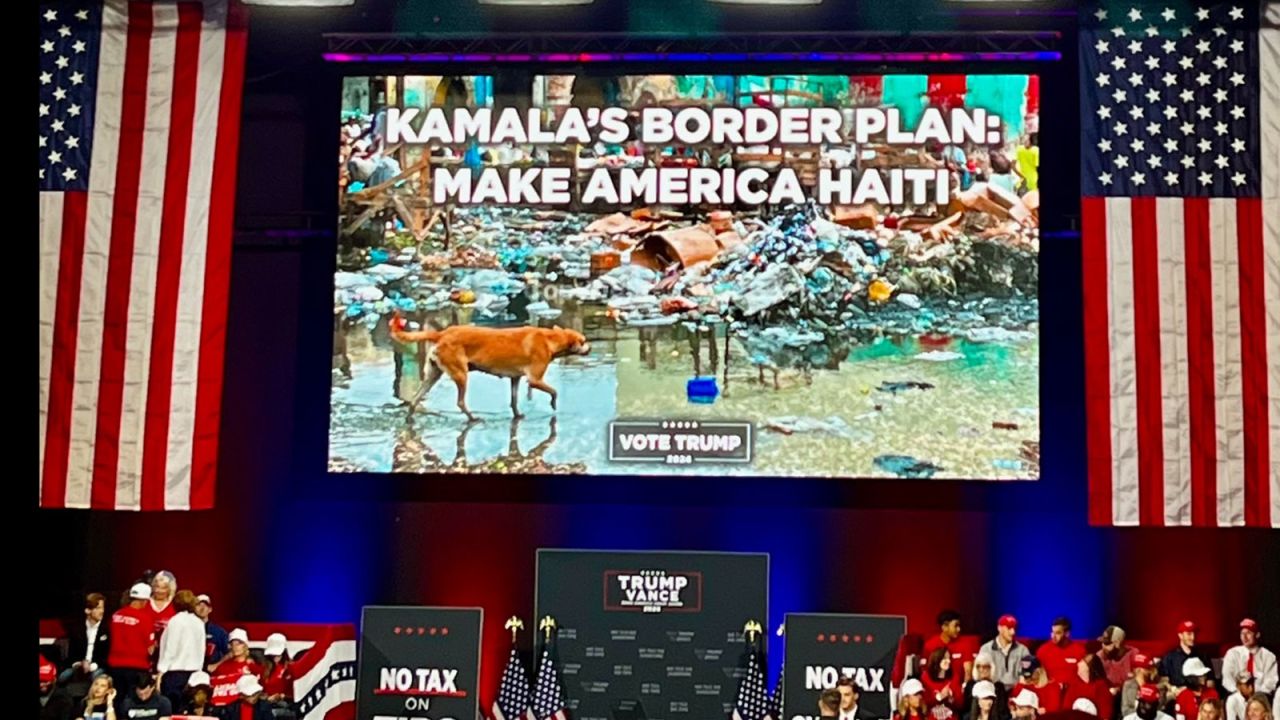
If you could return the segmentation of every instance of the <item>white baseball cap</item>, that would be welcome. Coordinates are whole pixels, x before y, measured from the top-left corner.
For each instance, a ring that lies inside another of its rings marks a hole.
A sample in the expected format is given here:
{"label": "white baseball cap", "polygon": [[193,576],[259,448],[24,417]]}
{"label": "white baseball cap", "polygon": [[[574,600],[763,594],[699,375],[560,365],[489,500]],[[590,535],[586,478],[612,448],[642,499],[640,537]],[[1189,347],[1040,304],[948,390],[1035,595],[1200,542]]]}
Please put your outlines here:
{"label": "white baseball cap", "polygon": [[209,674],[204,671],[194,671],[189,677],[187,685],[188,687],[211,686],[211,679]]}
{"label": "white baseball cap", "polygon": [[1014,705],[1020,707],[1039,707],[1039,702],[1038,695],[1034,692],[1028,689],[1023,689],[1013,700]]}
{"label": "white baseball cap", "polygon": [[286,636],[279,632],[268,635],[264,651],[264,655],[269,656],[281,655],[285,652],[287,641]]}
{"label": "white baseball cap", "polygon": [[129,593],[130,600],[149,600],[152,594],[150,585],[143,583],[137,583],[132,586]]}
{"label": "white baseball cap", "polygon": [[1074,701],[1071,709],[1077,711],[1083,712],[1095,716],[1097,715],[1097,709],[1095,704],[1090,700],[1086,698],[1079,698]]}
{"label": "white baseball cap", "polygon": [[904,681],[899,690],[899,695],[903,697],[918,694],[922,694],[924,689],[922,684],[918,679],[910,678]]}
{"label": "white baseball cap", "polygon": [[257,677],[251,674],[245,674],[238,679],[236,683],[236,687],[239,694],[245,696],[251,696],[262,692],[263,688]]}
{"label": "white baseball cap", "polygon": [[1209,674],[1210,670],[1198,657],[1191,657],[1184,661],[1182,668],[1182,673],[1186,676],[1201,677]]}
{"label": "white baseball cap", "polygon": [[972,693],[974,698],[995,698],[997,694],[994,684],[986,680],[977,682],[974,686]]}
{"label": "white baseball cap", "polygon": [[196,596],[196,602],[206,604],[212,607],[211,597],[207,594],[200,594]]}
{"label": "white baseball cap", "polygon": [[240,641],[247,644],[249,641],[247,633],[243,628],[236,628],[231,631],[228,636],[228,642]]}

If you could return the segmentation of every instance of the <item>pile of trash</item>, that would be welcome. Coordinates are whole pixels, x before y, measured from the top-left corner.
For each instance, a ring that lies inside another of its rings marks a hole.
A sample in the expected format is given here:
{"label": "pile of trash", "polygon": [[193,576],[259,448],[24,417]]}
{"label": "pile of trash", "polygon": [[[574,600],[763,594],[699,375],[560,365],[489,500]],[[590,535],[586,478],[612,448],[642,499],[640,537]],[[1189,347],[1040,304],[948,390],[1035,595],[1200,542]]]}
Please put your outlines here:
{"label": "pile of trash", "polygon": [[[1032,193],[1021,198],[979,182],[930,216],[881,216],[874,207],[827,208],[812,202],[778,208],[767,214],[734,215],[722,209],[696,223],[677,212],[640,209],[628,215],[489,206],[454,209],[450,223],[436,223],[420,245],[348,251],[335,278],[335,303],[340,314],[371,323],[389,312],[465,307],[499,319],[522,293],[529,317],[553,318],[560,310],[547,302],[573,301],[603,305],[608,316],[627,326],[671,325],[681,321],[701,328],[727,322],[743,342],[788,350],[805,364],[822,366],[825,355],[839,355],[838,343],[934,332],[963,336],[977,342],[1011,342],[1029,337],[1037,318],[1038,199]],[[554,285],[554,294],[539,292]]]}

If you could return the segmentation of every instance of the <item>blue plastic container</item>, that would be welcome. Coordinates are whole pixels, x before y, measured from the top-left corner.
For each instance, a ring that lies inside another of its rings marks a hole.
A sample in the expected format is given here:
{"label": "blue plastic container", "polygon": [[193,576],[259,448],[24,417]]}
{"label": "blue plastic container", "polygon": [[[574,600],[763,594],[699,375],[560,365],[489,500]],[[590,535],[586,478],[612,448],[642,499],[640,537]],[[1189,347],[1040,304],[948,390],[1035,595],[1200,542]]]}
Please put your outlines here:
{"label": "blue plastic container", "polygon": [[701,404],[714,404],[719,392],[715,376],[699,376],[691,378],[687,381],[687,396],[689,402]]}

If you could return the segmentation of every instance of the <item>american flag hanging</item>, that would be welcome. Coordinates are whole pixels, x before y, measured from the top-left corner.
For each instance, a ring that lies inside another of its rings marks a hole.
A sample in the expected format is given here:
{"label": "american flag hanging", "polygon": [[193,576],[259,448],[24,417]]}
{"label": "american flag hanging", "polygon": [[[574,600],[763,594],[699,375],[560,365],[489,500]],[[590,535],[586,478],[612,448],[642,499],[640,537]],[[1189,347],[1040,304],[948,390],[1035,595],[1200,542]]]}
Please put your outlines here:
{"label": "american flag hanging", "polygon": [[1083,265],[1090,520],[1095,525],[1280,527],[1280,205],[1280,3],[1243,0],[1224,3],[1107,2],[1086,7],[1081,18]]}
{"label": "american flag hanging", "polygon": [[747,670],[740,683],[731,720],[763,720],[770,717],[769,712],[769,700],[766,692],[764,671],[757,651],[750,649]]}
{"label": "american flag hanging", "polygon": [[78,2],[46,2],[39,5],[39,208],[40,504],[44,507],[156,510],[209,508],[213,505],[245,40],[243,17],[227,0],[141,2],[86,0]]}
{"label": "american flag hanging", "polygon": [[513,647],[507,664],[502,675],[497,697],[491,711],[493,720],[521,720],[525,718],[531,707],[531,696],[528,677],[515,647]]}
{"label": "american flag hanging", "polygon": [[529,714],[529,720],[567,720],[560,678],[553,659],[550,644],[544,646],[537,674],[532,704]]}

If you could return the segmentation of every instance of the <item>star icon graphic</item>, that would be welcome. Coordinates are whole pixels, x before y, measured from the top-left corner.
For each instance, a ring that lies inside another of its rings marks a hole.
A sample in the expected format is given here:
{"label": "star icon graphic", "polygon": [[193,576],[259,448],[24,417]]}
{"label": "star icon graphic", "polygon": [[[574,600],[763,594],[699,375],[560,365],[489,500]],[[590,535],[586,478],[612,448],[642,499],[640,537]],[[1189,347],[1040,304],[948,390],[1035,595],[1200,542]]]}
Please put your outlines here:
{"label": "star icon graphic", "polygon": [[1244,174],[1240,172],[1236,172],[1232,177],[1232,181],[1235,185],[1240,186],[1245,184],[1246,179]]}
{"label": "star icon graphic", "polygon": [[1176,19],[1176,14],[1174,10],[1170,8],[1165,8],[1161,14],[1164,21],[1171,22]]}
{"label": "star icon graphic", "polygon": [[1210,173],[1206,172],[1202,172],[1199,176],[1199,182],[1203,185],[1209,185],[1212,181],[1212,177]]}
{"label": "star icon graphic", "polygon": [[1243,9],[1238,6],[1230,8],[1232,9],[1229,12],[1229,17],[1233,20],[1239,21],[1243,19]]}
{"label": "star icon graphic", "polygon": [[1209,17],[1209,10],[1203,7],[1197,8],[1196,14],[1197,20],[1202,21],[1206,21]]}
{"label": "star icon graphic", "polygon": [[1104,172],[1098,178],[1100,183],[1105,186],[1110,186],[1112,183],[1112,174]]}
{"label": "star icon graphic", "polygon": [[51,22],[56,21],[57,17],[57,13],[56,10],[50,9],[45,12],[43,16],[45,20]]}
{"label": "star icon graphic", "polygon": [[1170,171],[1165,174],[1164,178],[1167,184],[1172,185],[1177,184],[1178,176],[1174,171]]}
{"label": "star icon graphic", "polygon": [[1231,145],[1233,152],[1239,153],[1244,152],[1246,148],[1246,144],[1244,140],[1239,138],[1237,138],[1232,141]]}
{"label": "star icon graphic", "polygon": [[1232,108],[1230,112],[1231,116],[1236,120],[1244,119],[1243,118],[1245,114],[1245,109],[1242,107],[1237,105]]}
{"label": "star icon graphic", "polygon": [[69,167],[64,170],[62,174],[65,181],[68,182],[74,181],[76,178],[76,169]]}
{"label": "star icon graphic", "polygon": [[1220,136],[1226,135],[1228,131],[1228,128],[1226,124],[1222,122],[1215,123],[1214,129],[1215,133]]}

